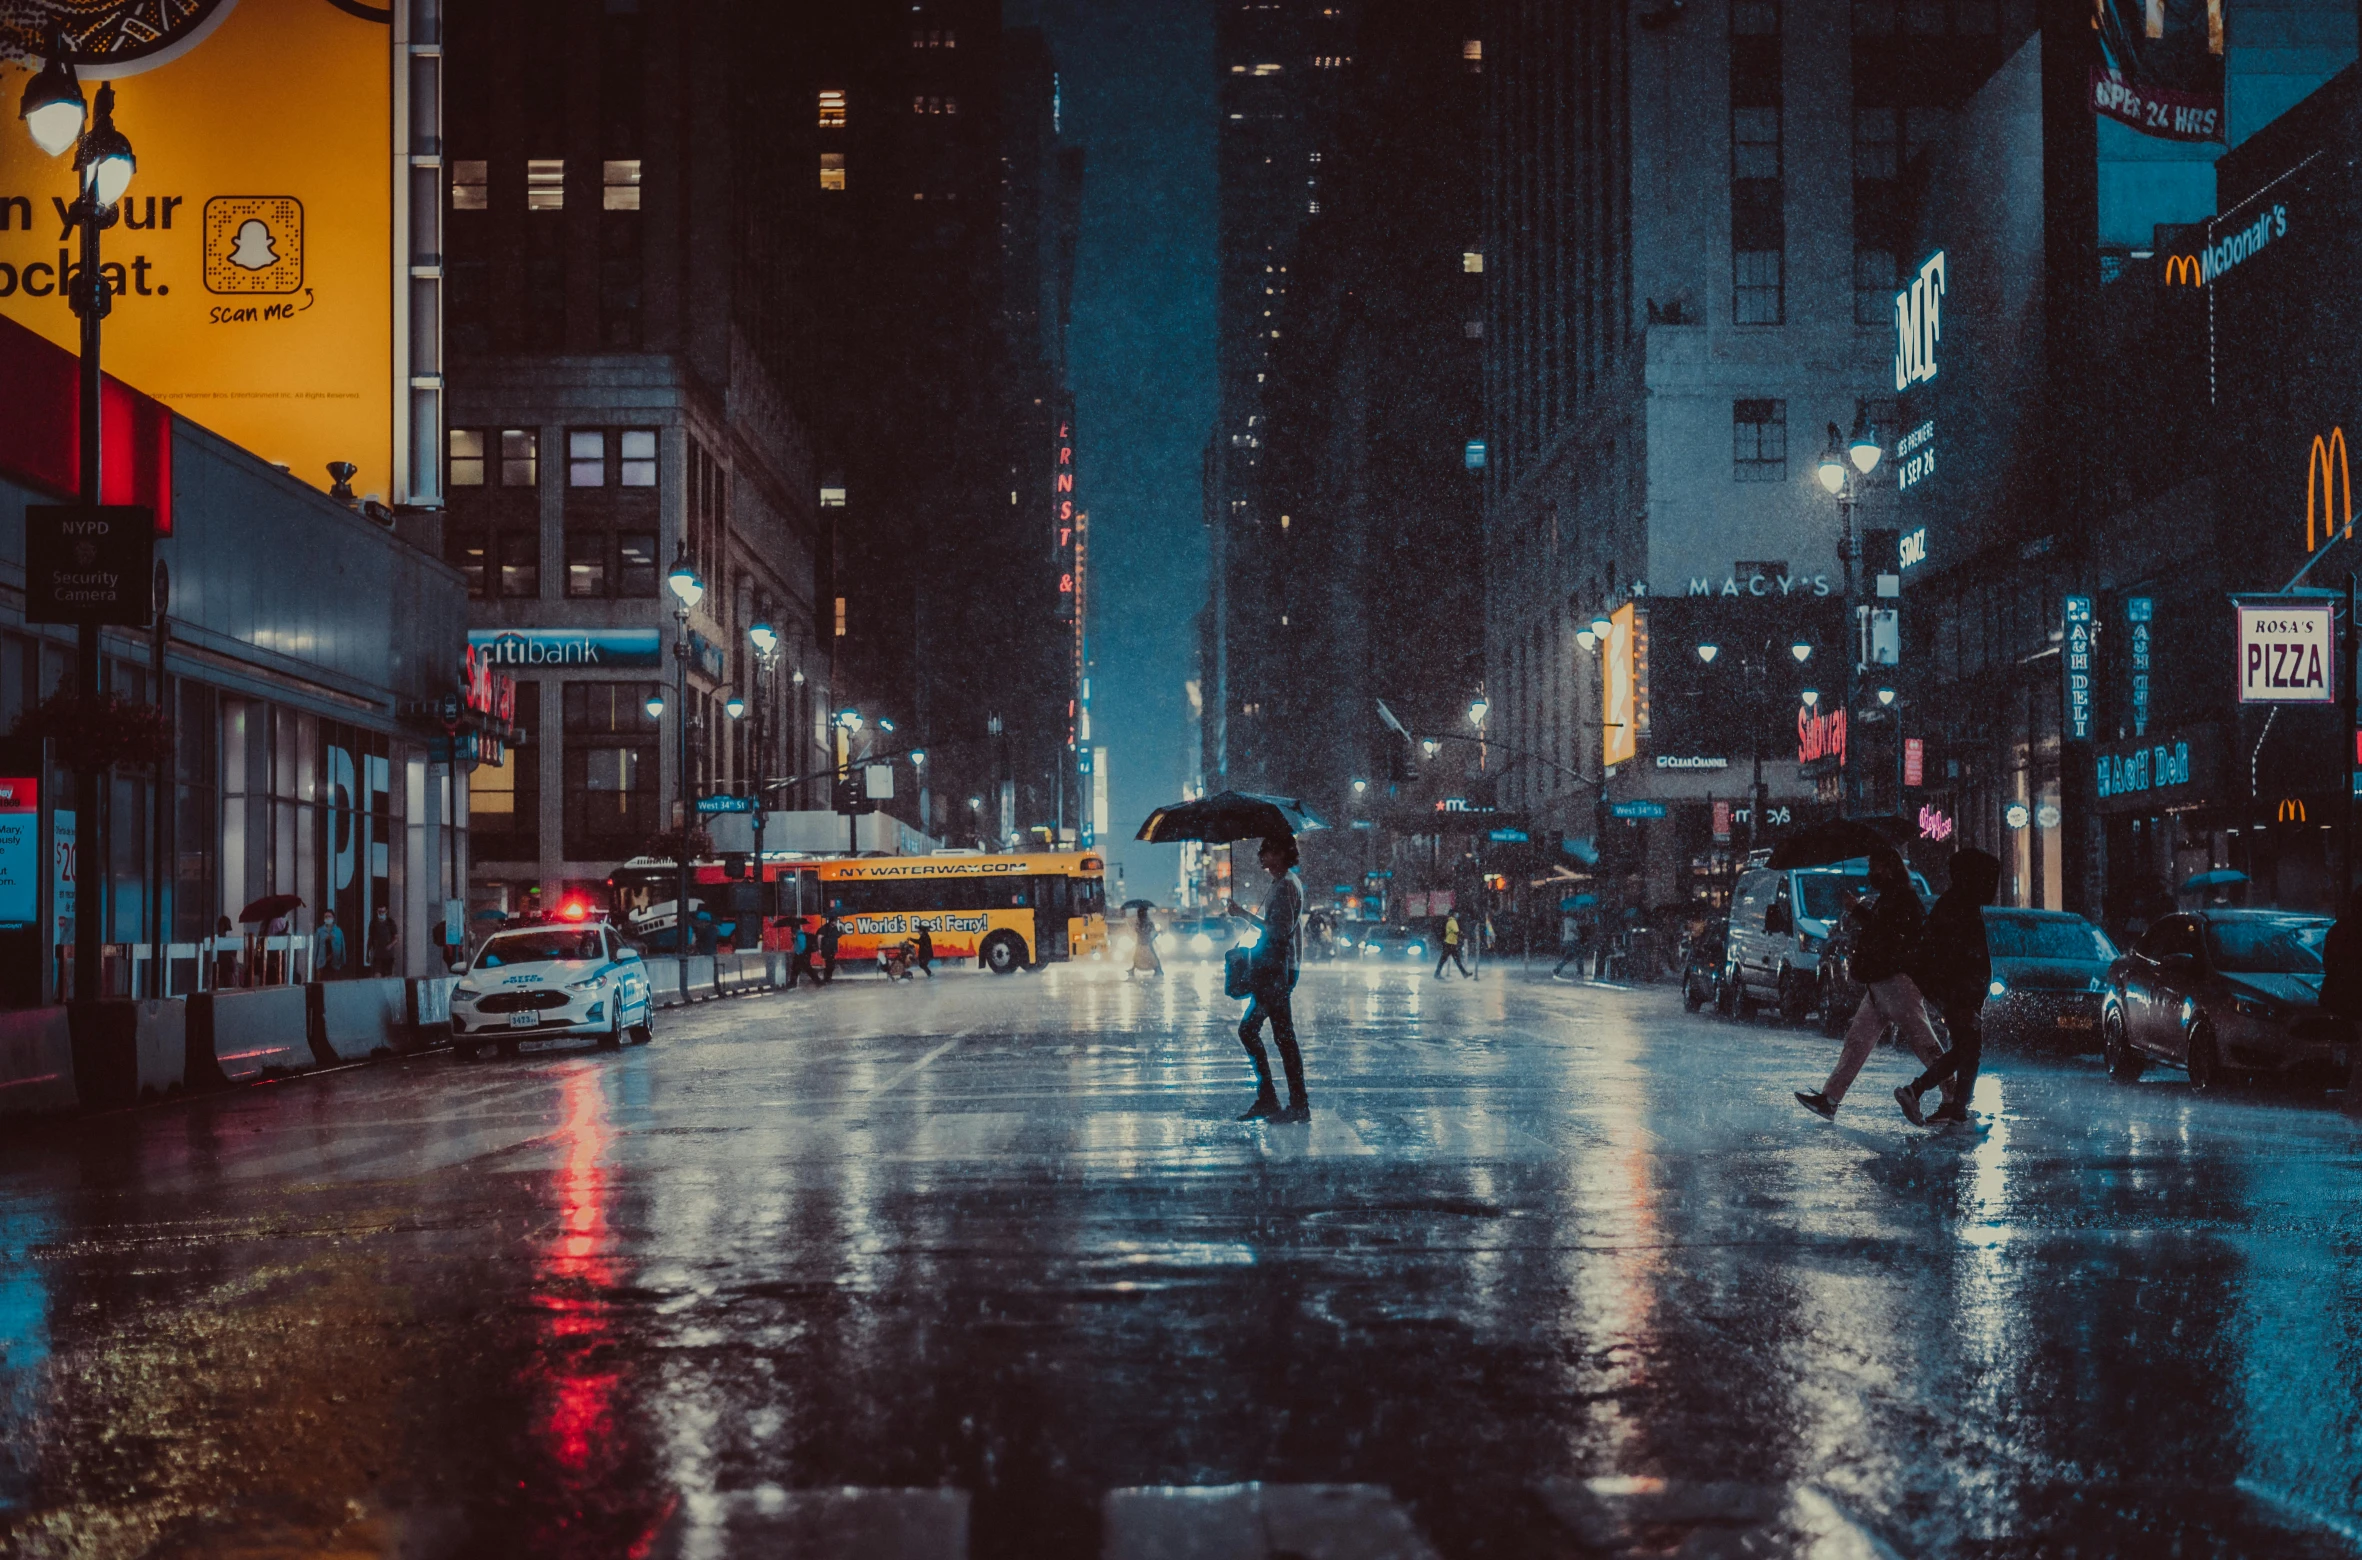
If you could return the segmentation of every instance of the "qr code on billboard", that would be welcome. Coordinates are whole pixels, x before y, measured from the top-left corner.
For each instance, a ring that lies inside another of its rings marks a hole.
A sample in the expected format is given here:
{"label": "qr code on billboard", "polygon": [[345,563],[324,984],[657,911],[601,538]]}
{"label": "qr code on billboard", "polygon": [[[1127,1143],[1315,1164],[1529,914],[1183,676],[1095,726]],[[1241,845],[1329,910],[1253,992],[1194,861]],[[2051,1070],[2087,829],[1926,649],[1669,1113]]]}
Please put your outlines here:
{"label": "qr code on billboard", "polygon": [[300,290],[303,279],[303,207],[294,197],[239,196],[211,198],[204,208],[205,259],[204,278],[208,291],[218,294],[290,294]]}

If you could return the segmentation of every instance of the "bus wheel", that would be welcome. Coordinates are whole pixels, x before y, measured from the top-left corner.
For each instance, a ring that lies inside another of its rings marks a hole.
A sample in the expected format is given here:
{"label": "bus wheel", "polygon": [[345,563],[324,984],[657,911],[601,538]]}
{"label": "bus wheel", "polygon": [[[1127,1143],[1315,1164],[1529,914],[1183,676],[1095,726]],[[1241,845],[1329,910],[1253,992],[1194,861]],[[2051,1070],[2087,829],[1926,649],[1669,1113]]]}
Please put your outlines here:
{"label": "bus wheel", "polygon": [[1012,974],[1024,967],[1027,961],[1022,940],[1013,933],[1004,931],[994,934],[986,940],[980,952],[981,961],[985,968],[996,974]]}

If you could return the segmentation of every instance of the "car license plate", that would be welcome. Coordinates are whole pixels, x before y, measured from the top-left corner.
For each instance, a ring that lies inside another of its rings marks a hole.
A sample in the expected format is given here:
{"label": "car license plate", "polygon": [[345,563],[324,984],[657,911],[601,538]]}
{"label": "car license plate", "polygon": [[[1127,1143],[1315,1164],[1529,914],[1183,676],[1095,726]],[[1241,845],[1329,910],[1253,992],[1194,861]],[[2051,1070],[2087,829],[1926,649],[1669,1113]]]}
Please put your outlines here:
{"label": "car license plate", "polygon": [[2071,1030],[2088,1031],[2095,1027],[2094,1019],[2086,1015],[2066,1014],[2057,1017],[2056,1022],[2058,1028]]}
{"label": "car license plate", "polygon": [[537,1023],[537,1015],[530,1011],[511,1013],[509,1021],[512,1028],[531,1028]]}

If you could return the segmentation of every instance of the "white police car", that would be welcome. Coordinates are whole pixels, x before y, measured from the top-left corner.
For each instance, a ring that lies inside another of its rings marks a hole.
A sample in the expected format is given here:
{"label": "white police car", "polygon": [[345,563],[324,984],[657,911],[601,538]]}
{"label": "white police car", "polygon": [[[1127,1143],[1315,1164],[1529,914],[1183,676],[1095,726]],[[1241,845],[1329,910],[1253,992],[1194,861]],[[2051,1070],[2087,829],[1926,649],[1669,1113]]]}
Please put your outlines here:
{"label": "white police car", "polygon": [[485,941],[462,970],[450,1004],[454,1048],[472,1055],[488,1043],[511,1055],[522,1040],[589,1035],[603,1046],[618,1046],[627,1035],[636,1044],[651,1040],[651,986],[640,956],[607,925],[591,923],[552,925],[497,933]]}

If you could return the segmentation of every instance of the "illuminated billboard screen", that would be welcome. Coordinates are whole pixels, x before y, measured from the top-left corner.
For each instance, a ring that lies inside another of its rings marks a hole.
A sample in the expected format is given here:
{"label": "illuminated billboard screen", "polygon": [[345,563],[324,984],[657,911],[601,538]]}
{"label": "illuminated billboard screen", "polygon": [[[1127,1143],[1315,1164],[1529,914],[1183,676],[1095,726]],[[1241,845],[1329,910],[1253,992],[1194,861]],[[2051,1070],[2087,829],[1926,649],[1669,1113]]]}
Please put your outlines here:
{"label": "illuminated billboard screen", "polygon": [[[137,172],[102,237],[104,274],[118,293],[103,328],[106,371],[316,487],[329,487],[328,461],[356,463],[355,489],[394,495],[392,41],[385,13],[329,0],[190,0],[158,8],[162,32],[73,27],[78,7],[57,6],[89,102],[105,80],[115,89],[114,123],[133,144]],[[79,235],[67,221],[76,189],[70,156],[45,156],[13,114],[29,78],[24,55],[44,46],[0,25],[0,195],[0,312],[72,352],[80,334],[62,282],[79,263]]]}

